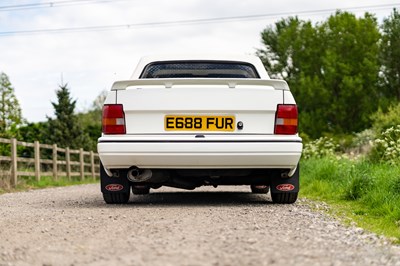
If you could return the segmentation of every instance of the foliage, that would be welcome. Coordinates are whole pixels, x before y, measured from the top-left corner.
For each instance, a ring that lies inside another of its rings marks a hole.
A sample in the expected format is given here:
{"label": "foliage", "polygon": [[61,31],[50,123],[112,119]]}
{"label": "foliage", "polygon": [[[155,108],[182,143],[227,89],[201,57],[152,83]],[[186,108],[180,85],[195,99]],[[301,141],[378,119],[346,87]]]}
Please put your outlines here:
{"label": "foliage", "polygon": [[19,133],[20,137],[17,139],[19,140],[32,143],[35,141],[39,141],[41,143],[50,144],[48,140],[48,126],[46,122],[38,122],[36,123],[29,123],[19,128]]}
{"label": "foliage", "polygon": [[14,89],[11,84],[8,77],[5,73],[1,72],[0,75],[0,136],[5,137],[9,137],[14,135],[9,133],[16,133],[16,128],[24,122],[18,100],[17,99],[14,93]]}
{"label": "foliage", "polygon": [[[71,125],[68,121],[67,126],[73,128],[78,125],[78,132],[82,132],[83,136],[78,137],[75,146],[79,145],[79,147],[68,146],[71,148],[78,148],[82,147],[86,150],[96,151],[97,141],[101,134],[101,125],[102,107],[105,97],[105,92],[101,92],[94,101],[90,109],[82,113],[74,114],[75,105],[76,101],[72,100],[69,96],[68,88],[65,85],[64,92],[57,96],[61,98],[58,103],[52,103],[57,106],[57,110],[55,110],[56,116],[61,117],[58,121],[50,118],[44,122],[30,123],[21,126],[11,135],[19,140],[32,143],[35,141],[45,144],[50,144],[57,143],[60,147],[65,147],[66,143],[75,143],[70,140],[66,140],[66,134],[71,134],[70,132],[64,133],[62,135],[64,143],[55,140],[58,135],[51,135],[55,132],[66,132],[62,127],[62,130],[57,130],[53,128],[56,125],[61,127],[61,121],[65,121],[70,116],[75,125]],[[30,156],[33,151],[27,148],[20,152]],[[78,140],[83,141],[84,139],[84,144],[79,144]],[[9,152],[9,148],[5,147],[6,153]],[[0,144],[0,152],[3,150]],[[64,106],[68,107],[63,110]]]}
{"label": "foliage", "polygon": [[400,221],[400,167],[397,165],[381,164],[374,164],[364,160],[354,161],[343,159],[338,160],[332,157],[319,158],[314,157],[301,161],[301,195],[309,198],[326,201],[337,210],[343,211],[346,216],[350,216],[361,226],[380,234],[386,234],[387,236],[396,237],[397,241],[400,242],[400,229],[398,225]]}
{"label": "foliage", "polygon": [[[81,148],[88,150],[96,151],[97,141],[101,134],[101,125],[102,107],[105,97],[105,92],[101,92],[96,98],[90,108],[86,111],[75,115],[74,113],[76,101],[70,98],[67,86],[60,86],[60,90],[57,91],[58,103],[52,103],[55,109],[56,119],[48,118],[49,121],[33,123],[29,123],[9,129],[4,137],[13,137],[19,140],[32,143],[35,141],[45,144],[50,144],[57,143],[60,147]],[[5,155],[9,155],[10,151],[9,145],[5,144],[0,144],[0,154]],[[33,149],[27,148],[19,147],[19,152],[24,154],[29,157],[33,154]]]}
{"label": "foliage", "polygon": [[[261,33],[262,41],[265,45],[265,49],[258,50],[258,54],[261,58],[267,70],[273,78],[284,78],[290,83],[296,81],[300,72],[303,68],[308,68],[314,65],[307,64],[312,60],[318,61],[318,58],[314,57],[317,53],[310,53],[308,46],[316,47],[316,32],[311,23],[299,20],[297,17],[290,17],[276,22],[275,27],[268,27]],[[309,71],[318,71],[315,69],[309,69]]]}
{"label": "foliage", "polygon": [[88,136],[90,140],[87,144],[87,148],[90,150],[96,151],[97,149],[97,140],[101,135],[101,111],[99,112],[96,110],[91,110],[84,113],[81,113],[77,114],[77,116],[79,123],[82,127],[84,131]]}
{"label": "foliage", "polygon": [[103,90],[96,98],[93,102],[91,108],[87,111],[83,113],[79,113],[78,116],[79,122],[83,127],[85,132],[89,135],[90,140],[89,149],[95,151],[97,148],[97,139],[101,136],[102,118],[102,107],[108,92]]}
{"label": "foliage", "polygon": [[101,118],[101,116],[103,105],[108,94],[108,91],[104,90],[100,92],[100,93],[95,99],[92,104],[90,111],[93,111],[98,113],[99,114],[100,114],[99,118]]}
{"label": "foliage", "polygon": [[353,147],[360,147],[360,148],[366,145],[371,145],[371,144],[375,139],[376,135],[373,129],[367,129],[360,132],[356,133],[353,139],[352,143]]}
{"label": "foliage", "polygon": [[58,103],[52,103],[55,111],[55,119],[48,117],[48,142],[55,143],[61,147],[69,147],[75,149],[83,148],[87,150],[91,148],[91,140],[88,135],[84,130],[74,112],[75,110],[76,100],[73,100],[70,96],[70,92],[66,85],[61,85],[56,92]]}
{"label": "foliage", "polygon": [[395,126],[400,125],[400,103],[396,103],[398,104],[392,105],[390,106],[386,112],[383,112],[381,108],[375,113],[371,116],[373,121],[373,129],[378,133],[382,132],[387,129]]}
{"label": "foliage", "polygon": [[370,152],[376,137],[375,131],[371,129],[367,129],[360,132],[354,134],[347,137],[349,139],[347,144],[345,147],[341,145],[341,151],[345,154],[341,156],[343,157],[344,155],[348,155],[348,158],[355,159],[360,159],[361,157],[365,158]]}
{"label": "foliage", "polygon": [[378,81],[379,63],[379,49],[378,44],[380,36],[377,23],[375,17],[367,13],[361,19],[347,12],[338,12],[322,23],[314,26],[309,22],[302,21],[297,18],[282,19],[276,23],[274,27],[269,27],[262,32],[262,38],[265,48],[258,51],[267,69],[273,78],[285,78],[288,82],[299,106],[300,114],[300,131],[303,131],[312,138],[316,138],[328,133],[348,133],[360,131],[366,128],[370,125],[369,115],[376,110],[378,105],[369,104],[379,99],[376,87]]}
{"label": "foliage", "polygon": [[400,14],[395,8],[390,17],[383,20],[382,31],[381,60],[382,64],[383,80],[384,85],[383,88],[388,97],[394,98],[400,101],[400,35]]}
{"label": "foliage", "polygon": [[396,125],[398,126],[392,127],[387,129],[379,135],[377,139],[375,140],[373,149],[371,153],[370,157],[373,161],[380,162],[386,162],[393,165],[398,165],[400,162],[400,125]]}
{"label": "foliage", "polygon": [[[18,128],[18,135],[14,137],[21,141],[32,143],[38,141],[43,144],[53,144],[49,143],[48,130],[48,126],[47,122],[38,122],[36,123],[29,123]],[[28,147],[18,146],[18,154],[20,154],[24,157],[33,158],[34,154],[34,148]],[[47,156],[51,155],[51,151],[47,151]],[[43,151],[41,156],[46,155]]]}
{"label": "foliage", "polygon": [[305,144],[304,145],[302,156],[306,159],[314,157],[314,158],[333,157],[334,157],[337,150],[339,146],[332,138],[324,137],[322,137],[318,139]]}

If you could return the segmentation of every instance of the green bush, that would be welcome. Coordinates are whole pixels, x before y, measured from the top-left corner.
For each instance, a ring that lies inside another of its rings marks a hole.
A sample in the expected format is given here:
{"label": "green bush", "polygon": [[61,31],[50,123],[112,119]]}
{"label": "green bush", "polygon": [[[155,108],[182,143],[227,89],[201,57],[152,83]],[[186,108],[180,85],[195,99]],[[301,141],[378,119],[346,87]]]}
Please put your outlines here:
{"label": "green bush", "polygon": [[396,165],[396,164],[400,163],[400,125],[396,125],[398,126],[388,128],[378,136],[376,140],[374,141],[374,145],[370,155],[370,158],[375,162],[386,162],[392,165]]}
{"label": "green bush", "polygon": [[303,150],[302,156],[306,159],[314,157],[314,158],[333,157],[334,157],[336,152],[339,147],[339,145],[331,138],[326,137],[322,137],[318,139],[305,144]]}
{"label": "green bush", "polygon": [[351,145],[353,147],[361,150],[363,147],[367,146],[371,146],[376,137],[376,134],[374,130],[372,129],[367,129],[363,131],[355,134]]}
{"label": "green bush", "polygon": [[400,125],[400,103],[390,106],[387,112],[383,112],[380,108],[375,114],[372,115],[373,126],[373,129],[378,133],[385,131],[386,129]]}

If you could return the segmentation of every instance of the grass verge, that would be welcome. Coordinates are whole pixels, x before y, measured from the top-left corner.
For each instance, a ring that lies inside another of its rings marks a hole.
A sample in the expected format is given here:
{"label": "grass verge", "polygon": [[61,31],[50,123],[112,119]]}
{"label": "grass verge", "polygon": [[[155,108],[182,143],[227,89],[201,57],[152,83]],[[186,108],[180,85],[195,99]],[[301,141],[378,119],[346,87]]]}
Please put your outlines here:
{"label": "grass verge", "polygon": [[19,191],[24,191],[32,189],[39,189],[53,187],[59,187],[75,185],[96,183],[100,181],[96,180],[93,180],[93,178],[89,177],[84,180],[83,181],[77,178],[73,178],[70,180],[66,177],[59,177],[57,181],[52,177],[47,176],[43,176],[38,183],[34,178],[22,177],[19,178],[17,186],[15,188],[11,188],[9,184],[7,186],[5,181],[1,187],[0,185],[0,194]]}
{"label": "grass verge", "polygon": [[310,158],[301,162],[301,195],[310,199],[326,201],[332,207],[334,213],[351,218],[357,225],[370,231],[387,236],[393,239],[396,243],[400,243],[400,167],[386,164],[372,164],[365,161],[357,161],[355,162],[345,159],[338,160],[333,158]]}

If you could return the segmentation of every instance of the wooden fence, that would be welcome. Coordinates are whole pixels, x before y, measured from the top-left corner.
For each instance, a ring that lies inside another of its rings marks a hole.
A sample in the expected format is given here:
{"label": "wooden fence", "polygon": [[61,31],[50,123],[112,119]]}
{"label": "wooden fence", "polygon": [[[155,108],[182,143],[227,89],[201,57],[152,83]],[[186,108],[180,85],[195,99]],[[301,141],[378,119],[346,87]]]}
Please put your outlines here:
{"label": "wooden fence", "polygon": [[[55,144],[51,145],[47,144],[41,144],[37,141],[30,143],[19,141],[15,139],[8,139],[0,138],[0,142],[3,146],[2,148],[3,152],[8,150],[9,156],[0,155],[0,162],[1,164],[0,171],[3,176],[5,175],[10,177],[10,185],[15,187],[18,183],[18,177],[23,176],[34,176],[36,181],[40,181],[41,176],[52,176],[55,181],[61,176],[66,176],[70,181],[72,176],[79,176],[81,181],[88,177],[95,179],[99,174],[99,158],[98,154],[91,151],[84,151],[83,149],[75,150],[67,148],[60,148]],[[7,148],[9,145],[9,151]]]}

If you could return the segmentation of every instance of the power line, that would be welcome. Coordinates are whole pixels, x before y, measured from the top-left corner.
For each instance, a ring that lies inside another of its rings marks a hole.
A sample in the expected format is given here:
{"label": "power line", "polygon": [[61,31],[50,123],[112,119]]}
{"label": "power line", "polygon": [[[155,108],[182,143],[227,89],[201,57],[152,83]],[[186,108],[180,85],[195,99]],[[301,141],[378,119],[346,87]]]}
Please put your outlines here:
{"label": "power line", "polygon": [[167,21],[155,22],[137,23],[114,25],[91,26],[79,27],[75,27],[52,29],[23,30],[15,31],[10,31],[0,32],[0,37],[15,35],[25,35],[49,33],[57,33],[80,32],[102,31],[127,29],[136,28],[154,27],[179,26],[197,24],[215,23],[236,21],[249,20],[256,20],[277,17],[295,15],[331,13],[337,10],[380,9],[393,8],[400,5],[400,3],[394,3],[392,4],[386,4],[366,6],[351,7],[338,9],[326,9],[290,12],[285,12],[261,14],[239,16],[221,17],[198,19],[183,20]]}
{"label": "power line", "polygon": [[55,5],[56,4],[75,3],[76,2],[88,2],[88,0],[68,0],[70,1],[66,1],[50,2],[38,3],[24,4],[16,5],[0,6],[0,9],[7,9],[22,8],[26,8],[45,7],[51,7]]}
{"label": "power line", "polygon": [[38,3],[24,4],[16,5],[0,6],[0,12],[15,11],[16,11],[41,8],[48,8],[65,6],[78,5],[90,4],[101,3],[113,2],[118,1],[128,1],[126,0],[64,0],[62,1],[57,1]]}

